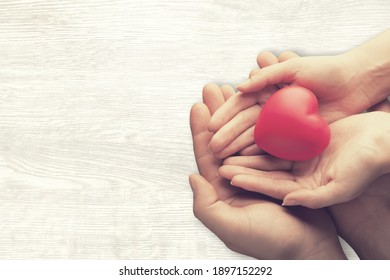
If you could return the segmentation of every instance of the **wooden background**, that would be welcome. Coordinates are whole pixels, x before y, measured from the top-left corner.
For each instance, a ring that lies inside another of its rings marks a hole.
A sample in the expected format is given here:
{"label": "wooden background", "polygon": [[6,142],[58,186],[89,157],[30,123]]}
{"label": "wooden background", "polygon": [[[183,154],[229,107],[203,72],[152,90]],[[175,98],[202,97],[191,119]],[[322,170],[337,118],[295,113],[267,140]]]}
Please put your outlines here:
{"label": "wooden background", "polygon": [[[236,84],[244,79],[255,64],[256,55],[262,50],[282,51],[289,48],[303,55],[336,54],[354,47],[389,27],[390,2],[381,0],[333,1],[250,0],[242,1],[156,0],[140,1],[126,0],[63,1],[1,0],[0,8],[0,259],[43,258],[166,259],[174,258],[233,259],[246,257],[232,252],[194,218],[192,211],[192,194],[188,184],[188,175],[197,171],[193,157],[189,123],[189,111],[192,104],[201,100],[201,91],[204,84],[211,82]],[[351,259],[355,255],[345,246]]]}

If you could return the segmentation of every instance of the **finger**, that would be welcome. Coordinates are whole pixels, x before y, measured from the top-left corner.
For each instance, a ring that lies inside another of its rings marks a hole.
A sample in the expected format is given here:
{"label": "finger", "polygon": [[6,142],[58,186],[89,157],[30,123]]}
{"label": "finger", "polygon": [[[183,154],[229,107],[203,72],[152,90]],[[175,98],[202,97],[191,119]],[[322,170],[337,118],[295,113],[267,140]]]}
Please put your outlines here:
{"label": "finger", "polygon": [[232,180],[235,176],[242,175],[252,175],[257,177],[261,179],[282,180],[289,180],[293,181],[294,177],[289,172],[281,171],[269,171],[269,172],[240,166],[234,165],[224,165],[220,167],[218,171],[219,175],[229,180]]}
{"label": "finger", "polygon": [[211,83],[204,86],[202,93],[203,97],[203,101],[209,109],[211,115],[221,106],[225,103],[224,95],[223,94],[220,87],[218,85],[214,84]]}
{"label": "finger", "polygon": [[227,84],[224,84],[220,87],[225,101],[226,101],[236,93],[236,92],[233,87]]}
{"label": "finger", "polygon": [[241,156],[252,156],[265,154],[266,153],[255,144],[253,144],[241,150],[240,153]]}
{"label": "finger", "polygon": [[268,85],[274,85],[282,83],[291,83],[294,79],[294,75],[296,71],[296,64],[294,63],[295,59],[293,60],[288,60],[284,62],[272,65],[268,67],[263,68],[255,75],[246,81],[238,85],[237,89],[242,92],[253,92],[258,91],[262,89]]}
{"label": "finger", "polygon": [[252,126],[242,133],[235,139],[229,144],[219,152],[215,153],[214,154],[215,157],[221,159],[225,158],[238,152],[254,143],[254,126]]}
{"label": "finger", "polygon": [[218,131],[218,130],[235,116],[235,115],[257,103],[257,94],[255,93],[248,94],[242,95],[241,93],[237,93],[227,100],[223,106],[222,106],[213,114],[207,127],[209,131],[214,132]]}
{"label": "finger", "polygon": [[[206,123],[207,125],[209,118],[210,120],[210,113],[208,107],[203,103],[197,103],[192,106],[190,113],[190,123],[191,131],[193,138],[195,137],[202,136],[201,141],[197,139],[199,138],[193,139],[199,141],[196,144],[203,144],[207,143],[210,138],[211,140],[212,133],[208,132],[206,129]],[[199,153],[196,150],[196,155],[202,155],[205,153]],[[204,145],[196,145],[196,147],[200,146],[201,147]]]}
{"label": "finger", "polygon": [[368,111],[377,111],[390,112],[390,102],[388,98],[369,108]]}
{"label": "finger", "polygon": [[223,163],[225,165],[235,165],[255,169],[265,171],[283,170],[286,171],[291,170],[293,162],[284,160],[274,157],[270,155],[260,155],[258,156],[238,156],[226,158]]}
{"label": "finger", "polygon": [[285,196],[283,203],[284,206],[292,206],[299,205],[314,209],[321,208],[329,206],[340,203],[349,201],[357,197],[357,195],[351,191],[351,189],[332,180],[331,182],[323,186],[313,189],[301,189],[290,193]]}
{"label": "finger", "polygon": [[240,219],[236,219],[234,209],[228,204],[218,199],[217,193],[215,189],[206,179],[199,175],[194,174],[190,176],[190,183],[194,196],[193,208],[194,214],[200,221],[223,241],[226,242],[231,241],[235,234]]}
{"label": "finger", "polygon": [[276,64],[279,62],[277,57],[271,52],[267,51],[262,51],[257,57],[257,64],[258,64],[260,68],[264,68],[274,64]]}
{"label": "finger", "polygon": [[244,174],[246,175],[237,175],[232,178],[231,184],[235,186],[240,187],[249,191],[258,192],[267,195],[276,199],[283,199],[287,194],[292,192],[300,188],[298,184],[295,181],[282,179],[273,179],[252,175]]}
{"label": "finger", "polygon": [[283,62],[290,59],[297,58],[300,56],[294,52],[290,51],[285,51],[283,52],[279,55],[278,60],[279,62]]}
{"label": "finger", "polygon": [[241,174],[241,175],[244,174],[256,176],[261,176],[264,171],[260,171],[253,169],[248,168],[239,166],[228,165],[224,165],[220,167],[218,171],[219,175],[229,180],[232,180],[234,176]]}
{"label": "finger", "polygon": [[200,174],[205,177],[208,181],[214,180],[217,175],[218,166],[220,165],[220,161],[216,159],[210,151],[209,152],[208,146],[212,136],[212,134],[206,130],[206,126],[210,118],[210,113],[208,108],[205,104],[201,103],[196,103],[192,108],[190,114],[190,123],[193,140],[193,145],[195,157]]}
{"label": "finger", "polygon": [[213,137],[210,142],[209,149],[215,153],[220,151],[246,130],[255,124],[258,117],[260,113],[261,107],[258,105],[254,105],[240,112],[232,119],[217,131]]}

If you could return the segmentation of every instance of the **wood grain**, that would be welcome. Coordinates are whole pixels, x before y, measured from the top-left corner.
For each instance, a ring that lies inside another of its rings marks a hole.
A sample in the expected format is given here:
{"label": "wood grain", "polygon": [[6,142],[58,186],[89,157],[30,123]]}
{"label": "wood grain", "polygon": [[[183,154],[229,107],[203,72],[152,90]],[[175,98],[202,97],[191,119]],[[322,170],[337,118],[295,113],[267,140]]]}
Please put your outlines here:
{"label": "wood grain", "polygon": [[191,104],[201,100],[201,87],[208,82],[225,82],[234,84],[244,79],[255,64],[255,57],[260,50],[267,49],[278,52],[285,49],[292,49],[304,54],[337,53],[352,48],[388,27],[390,6],[388,1],[315,1],[197,1],[193,0],[141,1],[110,0],[80,1],[5,0],[0,2],[0,221],[0,259],[65,258],[139,259],[200,258],[234,259],[247,257],[232,252],[194,218],[192,212],[192,195],[187,182],[189,173],[196,172],[188,121]]}

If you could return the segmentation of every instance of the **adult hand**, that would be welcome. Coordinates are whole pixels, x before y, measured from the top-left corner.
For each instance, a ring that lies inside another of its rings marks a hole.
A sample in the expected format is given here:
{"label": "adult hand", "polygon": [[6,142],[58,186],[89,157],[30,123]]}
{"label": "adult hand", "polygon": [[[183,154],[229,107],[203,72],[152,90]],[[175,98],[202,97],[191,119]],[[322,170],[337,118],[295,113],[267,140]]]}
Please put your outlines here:
{"label": "adult hand", "polygon": [[268,85],[283,83],[299,85],[307,88],[313,91],[316,95],[319,101],[319,110],[322,116],[331,123],[341,118],[364,111],[387,98],[390,91],[390,83],[388,77],[390,73],[390,28],[367,42],[349,51],[337,56],[303,57],[290,60],[264,68],[259,71],[248,80],[237,86],[238,90],[245,92],[250,92],[257,91]]}
{"label": "adult hand", "polygon": [[319,102],[319,112],[329,124],[337,120],[350,115],[362,112],[372,106],[368,89],[361,86],[360,82],[354,77],[360,77],[359,73],[360,69],[358,65],[342,56],[319,56],[317,57],[300,57],[286,61],[263,68],[242,84],[236,87],[243,92],[253,92],[261,89],[268,85],[279,84],[279,83],[297,85],[307,88],[316,95]]}
{"label": "adult hand", "polygon": [[[390,244],[387,239],[390,235],[390,174],[386,174],[375,181],[359,196],[355,199],[345,203],[334,205],[328,208],[336,224],[339,235],[350,244],[361,259],[390,259]],[[382,104],[374,109],[390,113],[390,104]]]}
{"label": "adult hand", "polygon": [[323,209],[312,210],[301,207],[296,207],[289,209],[264,196],[231,187],[228,181],[217,175],[218,169],[221,165],[221,161],[215,158],[207,148],[213,134],[205,129],[211,115],[217,107],[225,102],[225,95],[218,87],[209,85],[204,91],[203,95],[205,104],[196,104],[192,107],[190,119],[196,161],[201,175],[190,175],[190,182],[194,195],[194,214],[200,221],[220,238],[230,249],[246,255],[261,259],[341,259],[345,258],[340,245],[334,225],[327,212]]}

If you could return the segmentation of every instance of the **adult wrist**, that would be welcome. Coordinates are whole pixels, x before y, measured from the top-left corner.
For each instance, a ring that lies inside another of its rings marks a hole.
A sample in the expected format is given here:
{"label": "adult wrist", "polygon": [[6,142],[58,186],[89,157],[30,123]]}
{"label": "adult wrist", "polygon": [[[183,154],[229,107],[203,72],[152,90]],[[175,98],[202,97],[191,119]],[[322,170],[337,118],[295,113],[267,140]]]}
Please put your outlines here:
{"label": "adult wrist", "polygon": [[[372,106],[388,97],[390,93],[390,29],[389,29],[364,44],[353,49],[339,56],[346,60],[347,70],[350,74],[350,77],[354,87],[365,94]],[[352,87],[351,90],[355,90]]]}

